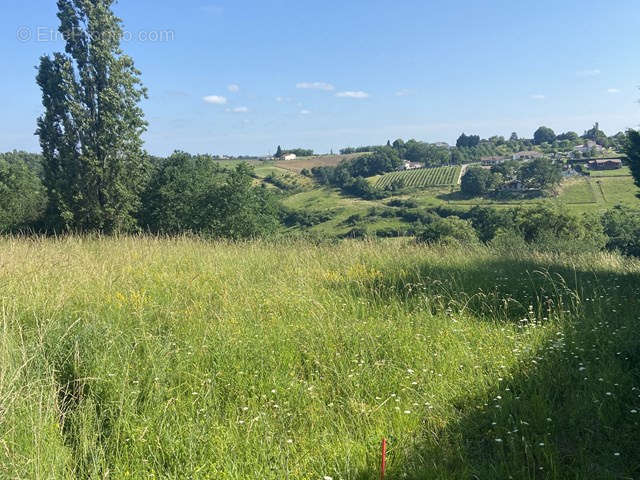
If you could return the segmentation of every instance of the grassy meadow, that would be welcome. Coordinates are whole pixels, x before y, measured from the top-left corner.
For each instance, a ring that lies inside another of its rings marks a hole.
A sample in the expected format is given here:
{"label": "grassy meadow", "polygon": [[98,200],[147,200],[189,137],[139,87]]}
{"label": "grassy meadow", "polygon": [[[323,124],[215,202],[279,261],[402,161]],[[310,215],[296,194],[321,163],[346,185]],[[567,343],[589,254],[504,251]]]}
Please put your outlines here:
{"label": "grassy meadow", "polygon": [[631,479],[640,477],[640,354],[639,325],[640,263],[609,254],[558,257],[537,253],[499,254],[482,247],[472,250],[418,247],[409,241],[340,242],[336,244],[286,243],[215,243],[197,239],[111,238],[68,238],[52,239],[0,239],[0,479],[377,479],[381,437],[389,439],[389,479]]}

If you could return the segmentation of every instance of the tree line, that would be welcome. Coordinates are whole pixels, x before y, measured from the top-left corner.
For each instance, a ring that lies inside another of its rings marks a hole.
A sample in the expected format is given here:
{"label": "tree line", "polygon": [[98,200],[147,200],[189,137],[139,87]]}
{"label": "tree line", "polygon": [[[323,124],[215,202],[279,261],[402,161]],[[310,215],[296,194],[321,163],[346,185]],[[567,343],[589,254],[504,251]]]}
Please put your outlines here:
{"label": "tree line", "polygon": [[[41,57],[36,80],[42,92],[43,114],[36,122],[42,153],[38,160],[18,153],[6,155],[0,160],[0,192],[6,190],[0,201],[0,230],[7,231],[28,228],[44,232],[101,232],[105,233],[147,231],[162,233],[203,232],[213,235],[240,238],[255,236],[274,229],[279,220],[275,201],[267,191],[253,185],[252,171],[244,164],[230,172],[221,169],[210,158],[177,152],[166,160],[154,159],[144,151],[141,136],[148,126],[139,103],[147,94],[133,60],[121,50],[122,24],[112,11],[113,0],[58,0],[59,30],[65,40],[65,51]],[[15,162],[16,156],[25,161]]]}

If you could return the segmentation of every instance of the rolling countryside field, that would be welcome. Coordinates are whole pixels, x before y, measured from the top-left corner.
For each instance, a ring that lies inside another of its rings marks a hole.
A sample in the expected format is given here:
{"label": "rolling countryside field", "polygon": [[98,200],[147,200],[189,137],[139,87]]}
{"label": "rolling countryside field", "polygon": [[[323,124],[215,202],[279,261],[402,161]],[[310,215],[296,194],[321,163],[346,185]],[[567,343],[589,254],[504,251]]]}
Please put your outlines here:
{"label": "rolling countryside field", "polygon": [[300,157],[294,160],[288,160],[276,161],[275,165],[280,168],[298,173],[305,169],[310,170],[315,167],[333,167],[337,165],[341,162],[347,161],[367,154],[365,153],[354,153],[356,154],[338,155],[322,155],[310,157]]}
{"label": "rolling countryside field", "polygon": [[517,257],[480,247],[469,250],[419,247],[409,241],[345,242],[335,245],[206,242],[187,238],[161,239],[144,237],[53,239],[1,239],[0,434],[0,477],[26,479],[248,479],[377,479],[382,437],[389,440],[387,479],[500,479],[638,478],[640,467],[637,433],[640,426],[640,348],[637,340],[640,263],[608,254],[557,257],[519,251]]}

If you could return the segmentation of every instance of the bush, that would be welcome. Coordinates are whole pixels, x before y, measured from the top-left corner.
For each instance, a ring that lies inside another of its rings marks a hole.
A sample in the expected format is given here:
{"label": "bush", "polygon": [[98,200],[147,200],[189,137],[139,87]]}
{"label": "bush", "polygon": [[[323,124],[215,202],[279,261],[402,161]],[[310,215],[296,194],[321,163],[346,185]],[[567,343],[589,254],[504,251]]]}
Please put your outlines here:
{"label": "bush", "polygon": [[281,211],[281,218],[284,225],[288,227],[300,226],[305,227],[312,227],[330,220],[336,213],[332,211],[321,212],[317,211],[297,210],[283,208]]}
{"label": "bush", "polygon": [[602,221],[604,232],[608,237],[606,249],[618,251],[626,255],[640,257],[640,210],[617,207],[603,214]]}
{"label": "bush", "polygon": [[435,219],[425,226],[417,235],[417,240],[422,243],[434,244],[435,243],[443,243],[447,244],[456,243],[469,244],[478,242],[478,238],[476,233],[469,221],[463,220],[458,217],[452,216],[453,217]]}

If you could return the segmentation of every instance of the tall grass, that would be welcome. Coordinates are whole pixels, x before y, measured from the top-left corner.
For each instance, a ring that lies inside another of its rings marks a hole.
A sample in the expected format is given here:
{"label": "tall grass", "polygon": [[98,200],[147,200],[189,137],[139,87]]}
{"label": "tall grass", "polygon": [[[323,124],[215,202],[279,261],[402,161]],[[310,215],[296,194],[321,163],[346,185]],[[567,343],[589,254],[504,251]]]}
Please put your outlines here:
{"label": "tall grass", "polygon": [[519,256],[500,256],[487,249],[425,248],[406,242],[345,242],[334,246],[305,243],[213,243],[191,238],[162,239],[145,237],[105,238],[70,237],[57,239],[0,239],[0,478],[49,479],[153,478],[160,479],[367,479],[376,477],[381,437],[389,438],[389,478],[637,478],[640,474],[640,451],[637,447],[640,400],[638,321],[639,265],[614,255],[559,255],[519,252]]}

